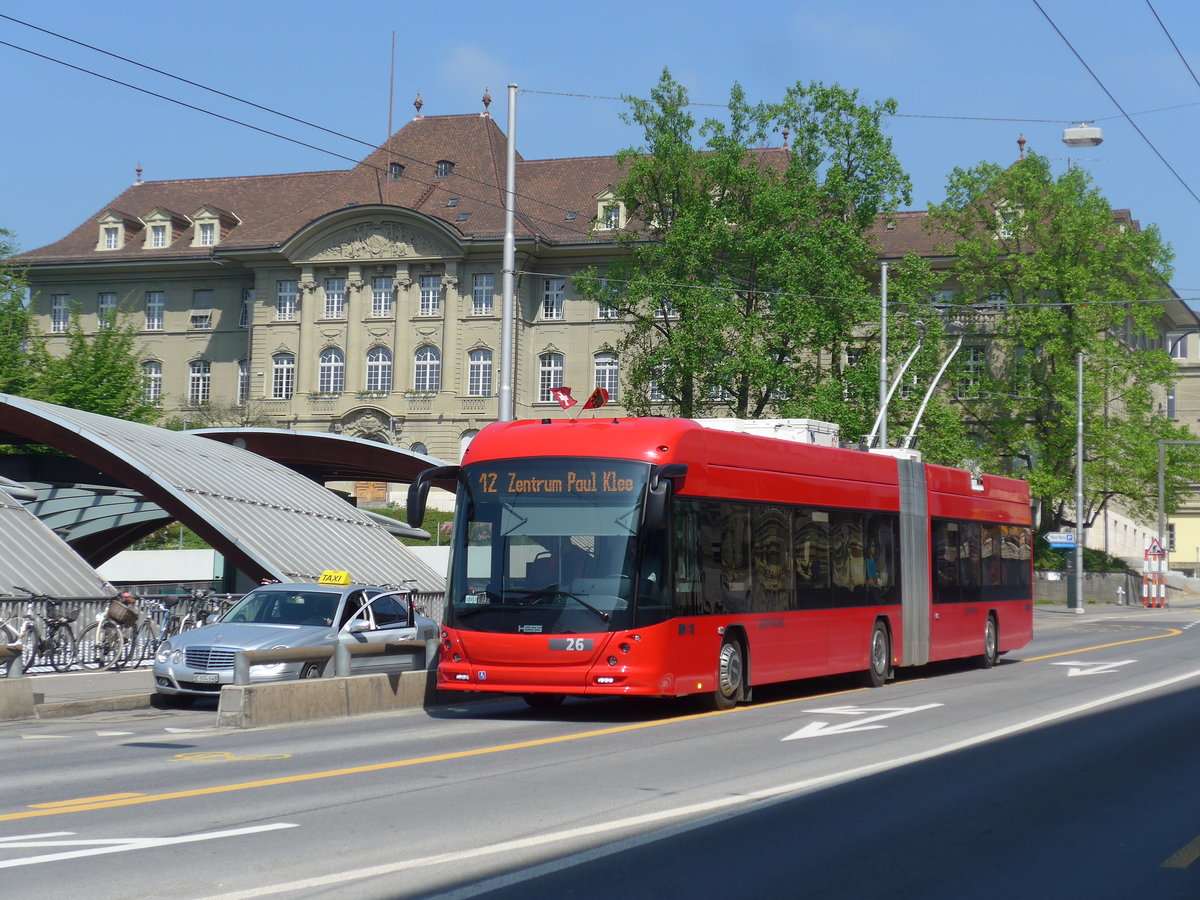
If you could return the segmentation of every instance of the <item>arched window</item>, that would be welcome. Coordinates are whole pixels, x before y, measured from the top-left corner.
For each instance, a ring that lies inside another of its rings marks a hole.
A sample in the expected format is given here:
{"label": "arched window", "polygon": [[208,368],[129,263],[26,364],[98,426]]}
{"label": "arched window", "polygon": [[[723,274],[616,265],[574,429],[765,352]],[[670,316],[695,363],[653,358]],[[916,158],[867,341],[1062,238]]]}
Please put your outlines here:
{"label": "arched window", "polygon": [[617,354],[610,352],[603,352],[594,355],[595,372],[594,379],[595,388],[604,388],[608,393],[609,400],[614,402],[618,399],[619,365]]}
{"label": "arched window", "polygon": [[468,357],[468,396],[479,397],[492,397],[493,352],[488,349],[476,349],[469,352]]}
{"label": "arched window", "polygon": [[416,392],[435,392],[440,390],[440,352],[435,348],[426,346],[419,349],[415,355],[414,378],[413,387]]}
{"label": "arched window", "polygon": [[562,354],[556,353],[546,353],[539,356],[539,388],[538,401],[547,402],[555,400],[550,389],[563,386],[564,368],[564,358]]}
{"label": "arched window", "polygon": [[375,393],[383,393],[390,392],[392,388],[392,355],[389,350],[383,347],[374,347],[367,353],[365,391]]}
{"label": "arched window", "polygon": [[206,404],[210,400],[211,378],[211,363],[207,360],[192,360],[189,366],[188,403],[195,406]]}
{"label": "arched window", "polygon": [[162,362],[155,360],[149,360],[142,363],[143,395],[146,402],[151,403],[157,406],[161,403],[162,393]]}
{"label": "arched window", "polygon": [[329,348],[322,352],[319,359],[318,380],[318,392],[324,394],[340,393],[344,391],[345,381],[345,362],[343,353],[338,348]]}
{"label": "arched window", "polygon": [[416,442],[411,445],[410,450],[411,452],[423,455],[428,455],[428,451],[426,446],[424,443]]}
{"label": "arched window", "polygon": [[272,380],[271,399],[289,399],[293,396],[295,379],[295,355],[290,353],[279,353],[272,356]]}

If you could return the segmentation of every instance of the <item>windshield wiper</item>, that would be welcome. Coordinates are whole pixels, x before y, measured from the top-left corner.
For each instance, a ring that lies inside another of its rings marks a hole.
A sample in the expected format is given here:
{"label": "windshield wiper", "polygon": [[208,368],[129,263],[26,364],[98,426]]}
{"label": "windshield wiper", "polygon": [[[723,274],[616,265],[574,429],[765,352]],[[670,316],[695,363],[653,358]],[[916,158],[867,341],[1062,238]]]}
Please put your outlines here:
{"label": "windshield wiper", "polygon": [[582,598],[579,594],[559,588],[553,588],[549,587],[528,592],[525,596],[528,599],[544,597],[549,598],[566,597],[574,600],[586,609],[606,622],[610,619],[609,614],[592,605]]}

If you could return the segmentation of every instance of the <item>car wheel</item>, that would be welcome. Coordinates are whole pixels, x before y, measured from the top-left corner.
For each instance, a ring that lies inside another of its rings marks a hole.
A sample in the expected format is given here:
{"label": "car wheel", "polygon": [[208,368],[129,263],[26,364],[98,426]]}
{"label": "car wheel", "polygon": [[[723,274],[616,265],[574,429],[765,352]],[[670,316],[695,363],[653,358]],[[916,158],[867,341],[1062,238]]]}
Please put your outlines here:
{"label": "car wheel", "polygon": [[321,678],[321,665],[309,662],[304,665],[299,675],[300,680]]}

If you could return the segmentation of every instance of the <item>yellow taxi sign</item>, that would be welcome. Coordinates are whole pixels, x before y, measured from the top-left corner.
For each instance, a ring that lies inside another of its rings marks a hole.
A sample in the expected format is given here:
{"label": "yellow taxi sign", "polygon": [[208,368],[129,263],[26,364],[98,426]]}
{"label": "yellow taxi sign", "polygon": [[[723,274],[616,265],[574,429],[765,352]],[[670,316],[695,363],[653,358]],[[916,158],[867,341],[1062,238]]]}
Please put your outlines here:
{"label": "yellow taxi sign", "polygon": [[318,580],[318,584],[329,585],[348,586],[351,582],[349,571],[329,570],[324,570]]}

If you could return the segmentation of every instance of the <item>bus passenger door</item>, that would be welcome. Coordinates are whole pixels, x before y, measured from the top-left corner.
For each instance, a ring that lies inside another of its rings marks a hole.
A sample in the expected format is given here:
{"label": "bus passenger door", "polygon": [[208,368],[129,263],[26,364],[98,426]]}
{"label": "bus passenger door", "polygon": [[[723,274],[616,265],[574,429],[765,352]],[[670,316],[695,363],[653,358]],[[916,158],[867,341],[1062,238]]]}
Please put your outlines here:
{"label": "bus passenger door", "polygon": [[959,557],[960,548],[959,522],[935,521],[932,528],[933,582],[930,633],[930,661],[958,657],[963,639],[963,618],[964,606],[961,595]]}

